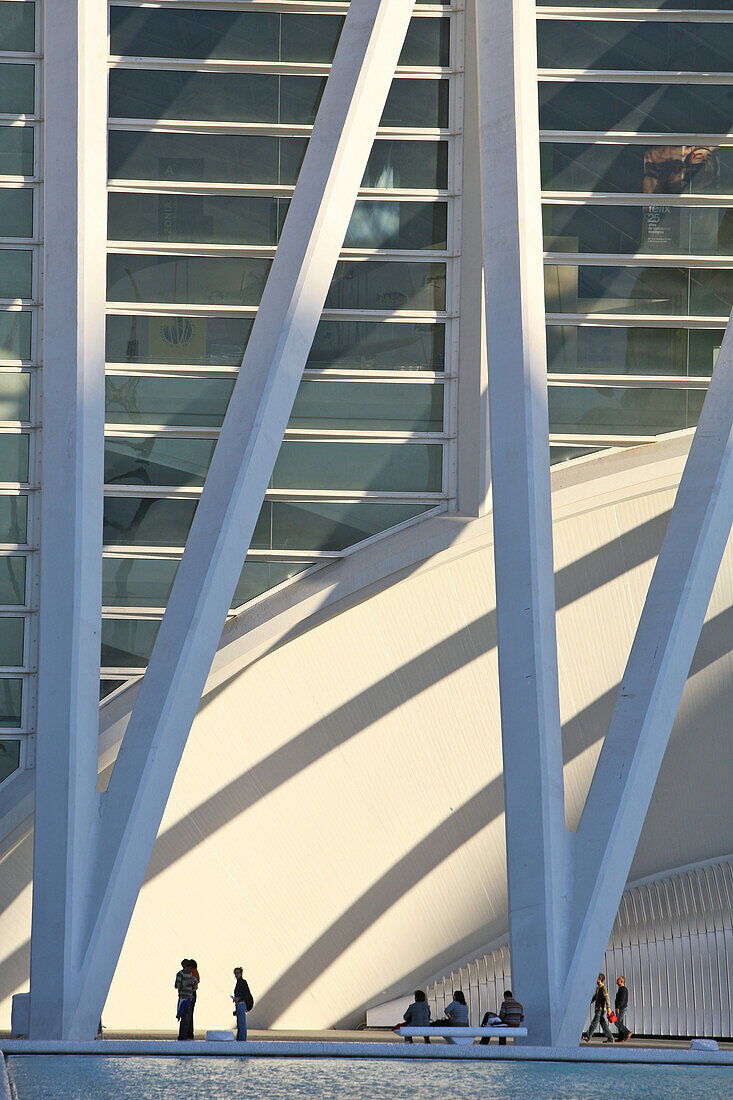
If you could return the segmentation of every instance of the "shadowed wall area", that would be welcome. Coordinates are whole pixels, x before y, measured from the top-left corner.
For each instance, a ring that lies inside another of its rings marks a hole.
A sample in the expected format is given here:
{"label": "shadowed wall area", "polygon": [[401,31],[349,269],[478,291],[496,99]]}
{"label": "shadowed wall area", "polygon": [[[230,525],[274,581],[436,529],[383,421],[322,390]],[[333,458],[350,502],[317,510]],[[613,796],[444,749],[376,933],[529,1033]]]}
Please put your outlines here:
{"label": "shadowed wall area", "polygon": [[[173,977],[182,956],[196,957],[202,976],[197,1012],[199,1027],[229,1026],[232,966],[242,963],[256,999],[252,1026],[319,1027],[358,1022],[366,1006],[402,993],[471,951],[506,934],[504,838],[490,524],[476,520],[477,537],[452,546],[402,579],[302,633],[232,675],[204,699],[178,774],[105,1010],[104,1021],[112,1029],[165,1029],[174,1024]],[[610,475],[566,485],[554,495],[561,703],[564,731],[568,824],[576,825],[677,485],[675,471],[652,464],[632,482],[603,457]],[[726,715],[731,711],[733,564],[728,550],[631,875],[636,878],[727,853],[733,822],[726,780],[732,762]],[[27,982],[30,846],[26,840],[0,866],[0,1026],[7,1026],[10,994]]]}

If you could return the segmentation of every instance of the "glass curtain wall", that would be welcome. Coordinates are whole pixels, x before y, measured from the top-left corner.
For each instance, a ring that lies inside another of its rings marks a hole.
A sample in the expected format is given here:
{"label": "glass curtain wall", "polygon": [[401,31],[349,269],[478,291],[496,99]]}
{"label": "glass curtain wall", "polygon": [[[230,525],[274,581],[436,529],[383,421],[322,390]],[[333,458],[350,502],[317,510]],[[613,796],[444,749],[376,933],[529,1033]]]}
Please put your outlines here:
{"label": "glass curtain wall", "polygon": [[733,300],[733,2],[634,3],[572,4],[558,8],[543,4],[538,9],[538,52],[551,448],[555,462],[604,446],[629,444],[696,424]]}
{"label": "glass curtain wall", "polygon": [[35,729],[33,676],[36,648],[34,602],[37,591],[34,512],[36,399],[38,367],[39,183],[37,119],[40,54],[40,3],[27,0],[0,1],[0,785],[21,766],[26,735]]}
{"label": "glass curtain wall", "polygon": [[[166,4],[110,3],[110,15],[106,486],[102,656],[103,694],[145,666],[166,603],[282,228],[344,17],[344,4],[282,4]],[[414,14],[285,437],[234,599],[235,607],[389,528],[449,505],[453,494],[444,453],[450,436],[450,387],[457,360],[451,314],[457,261],[453,258],[459,171],[453,120],[461,29],[450,6],[424,5]]]}

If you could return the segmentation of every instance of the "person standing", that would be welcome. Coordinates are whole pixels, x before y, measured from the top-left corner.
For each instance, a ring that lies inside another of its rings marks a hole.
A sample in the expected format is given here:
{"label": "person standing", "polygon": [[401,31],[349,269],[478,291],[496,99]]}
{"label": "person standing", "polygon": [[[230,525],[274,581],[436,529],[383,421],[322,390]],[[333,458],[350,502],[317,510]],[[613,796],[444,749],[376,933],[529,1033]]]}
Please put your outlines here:
{"label": "person standing", "polygon": [[629,1030],[624,1021],[624,1017],[627,1010],[629,997],[628,990],[625,984],[625,977],[622,975],[617,978],[617,985],[618,987],[615,998],[615,1009],[617,1017],[616,1026],[618,1032],[616,1042],[624,1042],[631,1038],[633,1033]]}
{"label": "person standing", "polygon": [[243,976],[243,971],[241,967],[234,968],[235,986],[232,998],[235,1006],[234,1011],[237,1023],[236,1041],[247,1041],[247,1012],[253,1007],[254,1001],[247,982]]}
{"label": "person standing", "polygon": [[583,1034],[582,1038],[587,1042],[592,1038],[596,1031],[598,1024],[605,1035],[604,1043],[612,1043],[614,1039],[609,1027],[606,1015],[610,1008],[609,996],[605,984],[605,976],[601,971],[597,979],[597,985],[590,1002],[596,1009],[588,1032]]}
{"label": "person standing", "polygon": [[178,992],[177,1017],[179,1021],[179,1029],[178,1040],[193,1039],[193,1018],[194,998],[198,982],[192,971],[190,959],[184,959],[181,963],[181,969],[177,974],[175,980],[175,988]]}
{"label": "person standing", "polygon": [[[430,1009],[427,1001],[425,992],[422,990],[416,990],[414,994],[415,1001],[409,1005],[403,1016],[404,1021],[410,1026],[417,1027],[426,1027],[430,1026]],[[412,1036],[405,1036],[406,1043],[412,1043]],[[424,1043],[430,1043],[430,1036],[424,1036]]]}

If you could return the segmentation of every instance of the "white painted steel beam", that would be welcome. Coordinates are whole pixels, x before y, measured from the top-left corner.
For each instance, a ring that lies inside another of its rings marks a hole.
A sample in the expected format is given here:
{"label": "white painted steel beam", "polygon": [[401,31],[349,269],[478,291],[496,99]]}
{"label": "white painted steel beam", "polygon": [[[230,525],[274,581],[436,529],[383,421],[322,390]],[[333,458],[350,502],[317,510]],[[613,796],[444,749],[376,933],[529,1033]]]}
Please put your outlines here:
{"label": "white painted steel beam", "polygon": [[31,1035],[50,1039],[68,1036],[77,1000],[97,804],[103,483],[105,252],[106,230],[106,7],[97,0],[44,0],[43,129],[43,222],[45,239],[43,288],[42,467],[39,654],[30,1018]]}
{"label": "white painted steel beam", "polygon": [[409,23],[414,0],[353,0],[349,9],[288,214],[169,602],[106,794],[102,796],[100,843],[92,905],[97,914],[85,962],[82,992],[73,1031],[78,1036],[91,1034],[104,1002],[174,778],[222,630],[288,420]]}
{"label": "white painted steel beam", "polygon": [[[666,535],[651,581],[606,738],[597,764],[576,837],[571,915],[572,953],[565,992],[566,1017],[561,1034],[567,1042],[577,1033],[577,1020],[592,988],[593,971],[606,946],[653,793],[733,521],[733,328],[729,322],[675,501]],[[602,646],[602,635],[588,642]]]}
{"label": "white painted steel beam", "polygon": [[532,1024],[533,1041],[544,1045],[553,1043],[560,1011],[558,997],[563,969],[564,902],[566,891],[567,835],[565,831],[562,749],[558,694],[550,488],[540,190],[535,9],[532,4],[510,0],[478,0],[477,31],[485,286],[491,420],[491,453],[500,691],[502,727],[510,931],[514,987]]}

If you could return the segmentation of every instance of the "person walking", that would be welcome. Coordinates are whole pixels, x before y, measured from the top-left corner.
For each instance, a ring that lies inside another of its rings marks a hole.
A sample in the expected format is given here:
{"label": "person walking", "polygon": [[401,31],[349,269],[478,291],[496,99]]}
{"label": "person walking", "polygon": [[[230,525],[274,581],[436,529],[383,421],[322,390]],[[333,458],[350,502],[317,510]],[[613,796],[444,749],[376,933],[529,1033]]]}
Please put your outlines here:
{"label": "person walking", "polygon": [[[425,992],[417,989],[414,993],[415,1000],[408,1007],[403,1016],[403,1019],[408,1026],[419,1027],[426,1027],[430,1026],[430,1009],[427,1001]],[[412,1043],[412,1036],[404,1036],[406,1043]],[[430,1036],[424,1036],[424,1043],[430,1043]]]}
{"label": "person walking", "polygon": [[177,1015],[179,1022],[178,1040],[193,1039],[193,1020],[194,998],[198,982],[192,971],[190,958],[181,961],[181,969],[177,974],[175,980],[175,988],[178,992]]}
{"label": "person walking", "polygon": [[237,1023],[236,1041],[247,1041],[247,1013],[255,1004],[247,982],[243,976],[243,971],[241,967],[234,968],[235,986],[232,997],[235,1006],[234,1011]]}
{"label": "person walking", "polygon": [[597,979],[597,985],[590,1002],[596,1008],[588,1033],[583,1033],[582,1037],[587,1043],[594,1035],[599,1024],[605,1037],[603,1043],[612,1043],[614,1039],[609,1027],[606,1015],[610,1008],[609,996],[605,984],[605,974],[600,972]]}
{"label": "person walking", "polygon": [[625,1024],[624,1017],[628,1007],[629,996],[627,988],[625,984],[625,977],[622,975],[617,978],[617,985],[618,987],[615,998],[615,1009],[617,1017],[616,1025],[617,1031],[617,1035],[616,1042],[624,1042],[631,1038],[633,1034]]}

